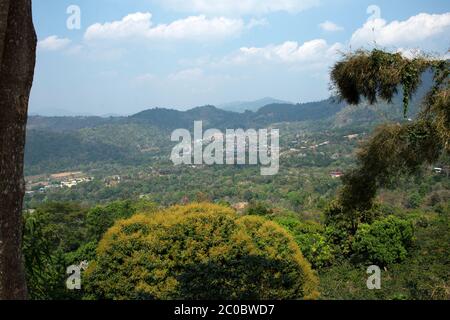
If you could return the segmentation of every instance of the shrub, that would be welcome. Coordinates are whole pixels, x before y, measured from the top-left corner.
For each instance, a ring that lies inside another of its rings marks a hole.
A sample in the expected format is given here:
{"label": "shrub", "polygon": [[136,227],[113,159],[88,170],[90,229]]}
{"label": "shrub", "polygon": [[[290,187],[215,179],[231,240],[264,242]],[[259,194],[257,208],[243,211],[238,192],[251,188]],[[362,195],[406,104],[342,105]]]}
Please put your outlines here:
{"label": "shrub", "polygon": [[135,214],[136,212],[149,213],[156,211],[156,206],[152,203],[145,200],[141,200],[136,202],[129,200],[124,201],[116,201],[104,206],[97,206],[91,209],[87,214],[86,220],[90,239],[98,241],[107,230],[113,225],[116,220],[128,218]]}
{"label": "shrub", "polygon": [[265,216],[269,215],[273,213],[273,210],[272,210],[265,205],[264,203],[260,202],[255,202],[251,201],[246,211],[247,216],[248,215]]}
{"label": "shrub", "polygon": [[34,217],[39,220],[39,224],[42,229],[41,232],[42,236],[48,242],[50,252],[60,249],[64,252],[75,250],[86,240],[85,223],[86,209],[77,203],[63,202],[46,202],[37,208],[36,211],[29,217]]}
{"label": "shrub", "polygon": [[352,247],[355,252],[371,262],[383,265],[387,265],[393,263],[403,261],[407,255],[407,248],[411,245],[413,237],[413,228],[410,221],[403,220],[394,216],[389,216],[385,218],[377,221],[370,225],[366,224],[361,224],[354,238]]}
{"label": "shrub", "polygon": [[301,249],[301,251],[314,268],[322,268],[330,265],[334,261],[334,256],[332,248],[328,242],[326,237],[324,228],[319,224],[312,222],[303,222],[293,218],[280,218],[275,220],[290,232]]}
{"label": "shrub", "polygon": [[232,209],[210,204],[193,204],[186,206],[177,206],[153,215],[136,215],[129,219],[118,221],[105,235],[99,244],[97,251],[97,260],[87,269],[85,282],[90,298],[113,299],[292,299],[317,297],[317,280],[295,242],[285,230],[276,224],[257,216],[238,217]]}
{"label": "shrub", "polygon": [[325,217],[325,224],[328,226],[338,227],[339,228],[346,229],[349,234],[354,234],[357,229],[359,224],[364,223],[371,223],[377,218],[382,215],[382,211],[380,206],[378,204],[374,204],[369,208],[365,210],[350,210],[342,206],[342,204],[338,201],[332,201],[325,209],[324,213]]}
{"label": "shrub", "polygon": [[[24,214],[23,237],[23,242],[22,246],[25,265],[26,276],[29,298],[33,300],[58,299],[65,299],[76,297],[64,287],[66,266],[64,258],[64,251],[60,248],[54,249],[55,239],[65,239],[56,233],[61,229],[56,228],[58,225],[46,215],[44,211],[38,210],[32,213],[28,212]],[[64,241],[59,242],[64,244]],[[57,207],[53,205],[50,207]]]}
{"label": "shrub", "polygon": [[327,207],[324,212],[326,229],[325,231],[325,235],[329,243],[334,245],[335,257],[347,257],[351,255],[352,251],[352,245],[354,237],[359,225],[364,224],[369,224],[379,217],[383,215],[383,208],[377,204],[370,205],[372,206],[366,210],[359,211],[354,209],[350,209],[343,207],[339,201],[332,201]]}
{"label": "shrub", "polygon": [[419,208],[422,202],[422,198],[418,192],[415,192],[410,195],[409,196],[407,200],[406,207],[412,209],[414,209]]}
{"label": "shrub", "polygon": [[81,246],[75,251],[70,252],[65,254],[65,257],[66,265],[77,265],[86,260],[87,262],[95,260],[95,258],[96,248],[98,243],[96,241],[92,241],[86,243]]}

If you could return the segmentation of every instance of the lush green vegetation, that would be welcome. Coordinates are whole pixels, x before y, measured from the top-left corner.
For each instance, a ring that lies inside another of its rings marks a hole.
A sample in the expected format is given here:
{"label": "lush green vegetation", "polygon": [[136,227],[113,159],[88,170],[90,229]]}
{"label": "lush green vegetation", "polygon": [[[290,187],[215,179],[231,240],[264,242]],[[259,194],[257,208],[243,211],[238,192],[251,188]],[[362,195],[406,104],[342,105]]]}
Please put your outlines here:
{"label": "lush green vegetation", "polygon": [[229,208],[208,204],[194,204],[183,207],[174,207],[156,214],[144,215],[136,215],[127,220],[120,220],[105,234],[98,247],[96,259],[86,273],[85,281],[87,286],[88,297],[101,299],[287,299],[314,298],[318,296],[317,281],[307,261],[303,258],[297,245],[281,227],[260,217],[239,217]]}
{"label": "lush green vegetation", "polygon": [[392,216],[377,220],[371,224],[362,224],[359,226],[352,244],[352,250],[366,261],[383,266],[397,262],[401,262],[405,260],[408,252],[408,248],[412,245],[413,231],[411,222]]}
{"label": "lush green vegetation", "polygon": [[[257,205],[247,213],[236,214],[232,208],[208,204],[196,204],[163,209],[145,200],[117,201],[106,205],[89,208],[69,203],[46,203],[34,212],[26,215],[25,242],[24,247],[30,291],[33,298],[48,299],[113,298],[117,299],[172,298],[206,299],[211,298],[294,298],[308,297],[301,289],[304,279],[301,275],[306,272],[315,288],[315,273],[319,278],[320,299],[448,299],[450,226],[449,219],[450,203],[439,201],[434,206],[417,209],[394,209],[389,207],[379,208],[381,217],[370,223],[359,225],[356,236],[351,238],[334,223],[326,225],[319,214],[317,223],[299,213],[284,209]],[[67,265],[78,264],[85,259],[90,263],[89,270],[83,276],[83,290],[68,291],[65,287]],[[383,269],[381,290],[371,291],[365,286],[367,266],[378,263]]]}
{"label": "lush green vegetation", "polygon": [[[24,249],[30,293],[34,299],[204,299],[222,298],[243,299],[450,299],[450,217],[449,141],[448,64],[424,59],[411,60],[377,51],[348,55],[333,69],[332,78],[339,94],[354,107],[328,101],[301,105],[269,105],[256,112],[237,114],[207,106],[183,112],[160,109],[149,110],[127,118],[31,118],[29,124],[26,170],[29,175],[44,174],[45,178],[33,176],[34,185],[25,199]],[[227,128],[273,126],[281,130],[280,174],[272,177],[260,176],[258,166],[173,166],[168,157],[173,144],[170,140],[170,129],[191,126],[194,120],[204,120],[205,127]],[[72,187],[41,189],[46,183],[53,183],[49,173],[80,170],[95,179]],[[69,291],[65,286],[67,266],[88,260],[89,268],[83,274],[82,290]],[[374,264],[382,268],[382,289],[368,290],[366,268]],[[433,74],[422,73],[432,68]],[[334,177],[344,173],[342,180]],[[411,120],[403,118],[406,112]],[[422,79],[428,86],[420,85]]]}

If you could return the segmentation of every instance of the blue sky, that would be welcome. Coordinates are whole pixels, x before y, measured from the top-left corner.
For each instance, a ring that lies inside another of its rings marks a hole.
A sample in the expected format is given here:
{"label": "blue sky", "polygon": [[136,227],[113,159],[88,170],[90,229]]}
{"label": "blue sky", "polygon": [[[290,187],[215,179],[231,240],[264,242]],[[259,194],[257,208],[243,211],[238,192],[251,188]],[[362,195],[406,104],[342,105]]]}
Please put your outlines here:
{"label": "blue sky", "polygon": [[[294,102],[304,102],[324,99],[329,96],[329,69],[342,53],[362,47],[371,48],[378,47],[412,56],[418,52],[428,52],[438,56],[448,56],[450,45],[450,2],[446,0],[401,0],[391,1],[338,0],[79,0],[33,0],[34,21],[39,40],[35,78],[30,103],[30,112],[44,114],[60,113],[62,109],[73,114],[103,115],[108,114],[130,114],[153,107],[184,109],[201,105],[253,100],[268,96]],[[80,10],[81,29],[69,29],[67,7],[75,4]]]}

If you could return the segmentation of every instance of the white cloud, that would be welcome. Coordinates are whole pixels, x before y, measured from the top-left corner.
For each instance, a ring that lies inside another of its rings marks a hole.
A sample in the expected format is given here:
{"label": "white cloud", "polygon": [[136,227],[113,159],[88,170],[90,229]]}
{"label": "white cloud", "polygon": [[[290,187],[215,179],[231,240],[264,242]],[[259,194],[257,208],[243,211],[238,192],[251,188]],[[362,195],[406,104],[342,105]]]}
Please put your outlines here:
{"label": "white cloud", "polygon": [[355,47],[362,47],[375,44],[388,47],[400,47],[404,50],[408,48],[422,48],[426,50],[447,50],[450,42],[450,12],[443,14],[430,14],[422,13],[411,17],[407,20],[403,21],[393,21],[389,23],[382,19],[375,19],[366,22],[363,27],[354,32],[349,43]]}
{"label": "white cloud", "polygon": [[84,36],[86,40],[107,39],[125,39],[178,40],[198,40],[224,38],[237,35],[245,28],[244,22],[240,19],[230,19],[222,17],[212,18],[208,18],[204,15],[192,16],[172,22],[168,24],[161,24],[153,26],[151,13],[139,13],[129,14],[121,20],[102,24],[98,23],[90,26],[87,30]]}
{"label": "white cloud", "polygon": [[38,49],[49,51],[55,51],[65,49],[71,42],[71,40],[66,38],[59,38],[58,36],[54,35],[39,41],[37,45]]}
{"label": "white cloud", "polygon": [[300,44],[294,41],[288,41],[278,45],[271,45],[264,47],[243,47],[235,54],[227,58],[226,57],[226,62],[234,64],[254,63],[255,62],[266,61],[284,63],[296,63],[294,64],[316,62],[321,63],[324,65],[338,56],[339,51],[342,47],[342,45],[338,43],[330,45],[323,39],[316,39]]}
{"label": "white cloud", "polygon": [[247,28],[250,29],[256,27],[262,26],[266,26],[270,24],[269,23],[267,19],[263,18],[261,19],[251,19],[249,23],[247,24]]}
{"label": "white cloud", "polygon": [[326,21],[318,25],[324,31],[331,32],[335,32],[344,30],[344,28],[330,21]]}
{"label": "white cloud", "polygon": [[169,8],[177,11],[192,12],[211,15],[256,15],[267,14],[273,12],[280,12],[297,13],[303,11],[319,4],[320,0],[157,0],[165,6]]}

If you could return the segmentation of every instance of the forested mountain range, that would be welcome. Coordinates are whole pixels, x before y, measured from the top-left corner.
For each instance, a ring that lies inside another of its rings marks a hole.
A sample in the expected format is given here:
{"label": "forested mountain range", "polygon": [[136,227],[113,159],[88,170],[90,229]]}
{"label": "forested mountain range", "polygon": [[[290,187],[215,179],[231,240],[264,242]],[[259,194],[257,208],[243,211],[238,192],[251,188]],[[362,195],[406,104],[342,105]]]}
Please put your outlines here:
{"label": "forested mountain range", "polygon": [[107,118],[99,117],[52,117],[30,116],[28,122],[28,130],[63,131],[74,131],[85,128],[91,128],[103,125],[144,124],[153,126],[163,129],[190,128],[195,120],[203,120],[205,127],[226,128],[237,128],[241,127],[246,128],[263,126],[277,122],[292,121],[320,120],[333,116],[344,108],[344,104],[337,102],[332,99],[322,101],[302,104],[270,104],[260,108],[257,112],[248,111],[241,113],[223,110],[211,105],[198,107],[185,111],[180,111],[171,109],[157,108],[146,110],[127,117],[111,117]]}
{"label": "forested mountain range", "polygon": [[[58,117],[29,116],[25,162],[27,172],[38,173],[42,170],[48,171],[65,169],[96,162],[117,162],[121,164],[132,165],[148,161],[149,157],[169,154],[173,143],[170,142],[170,134],[174,129],[185,128],[192,130],[194,121],[202,120],[204,129],[211,128],[225,129],[252,128],[262,128],[283,123],[307,123],[310,130],[317,130],[349,127],[371,127],[377,123],[388,121],[405,121],[400,96],[391,103],[381,102],[374,106],[364,103],[358,107],[348,106],[335,98],[314,102],[300,104],[276,103],[267,105],[256,111],[246,111],[242,113],[227,111],[210,105],[198,107],[185,111],[159,108],[149,109],[127,117],[96,117],[92,116]],[[408,117],[414,117],[417,112],[421,97],[417,97],[413,100]]]}

